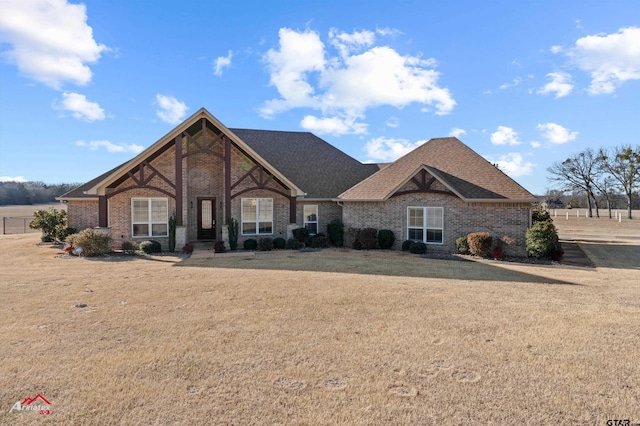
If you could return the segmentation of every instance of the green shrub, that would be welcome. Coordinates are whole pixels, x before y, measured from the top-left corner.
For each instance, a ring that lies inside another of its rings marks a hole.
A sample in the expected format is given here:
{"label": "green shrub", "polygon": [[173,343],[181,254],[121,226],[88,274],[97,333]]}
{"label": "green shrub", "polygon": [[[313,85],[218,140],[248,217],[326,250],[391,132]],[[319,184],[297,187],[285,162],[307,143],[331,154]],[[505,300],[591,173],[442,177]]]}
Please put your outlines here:
{"label": "green shrub", "polygon": [[[361,249],[361,245],[357,238],[360,231],[360,229],[358,228],[348,228],[345,234],[344,235],[344,244],[345,246],[350,247],[354,249]],[[356,241],[357,241],[358,247],[356,247]]]}
{"label": "green shrub", "polygon": [[525,234],[527,251],[533,256],[537,258],[549,257],[553,251],[558,247],[558,238],[557,231],[554,225],[551,221],[535,222],[532,227],[527,230]]}
{"label": "green shrub", "polygon": [[64,241],[65,237],[71,234],[68,233],[63,236],[63,231],[67,226],[67,212],[64,210],[57,210],[51,207],[47,210],[39,210],[34,213],[34,219],[29,223],[29,227],[33,229],[37,229],[41,230],[42,234],[41,240],[44,242],[60,241]]}
{"label": "green shrub", "polygon": [[309,236],[309,231],[305,228],[297,228],[292,230],[293,237],[297,240],[304,243],[305,239]]}
{"label": "green shrub", "polygon": [[244,250],[247,250],[252,251],[257,249],[258,244],[256,239],[246,239],[243,244]]}
{"label": "green shrub", "polygon": [[269,237],[263,237],[258,240],[258,249],[261,251],[271,251],[273,247],[273,239]]}
{"label": "green shrub", "polygon": [[214,243],[214,252],[217,253],[225,253],[226,251],[226,249],[225,244],[223,240],[216,240]]}
{"label": "green shrub", "polygon": [[532,223],[548,221],[552,221],[551,217],[548,211],[546,211],[543,207],[539,205],[532,209]]}
{"label": "green shrub", "polygon": [[136,254],[139,249],[139,245],[135,242],[129,241],[124,241],[121,246],[123,253],[127,254],[132,255]]}
{"label": "green shrub", "polygon": [[343,222],[339,219],[332,219],[327,226],[327,231],[330,243],[332,245],[336,247],[342,247],[344,244],[344,226]]}
{"label": "green shrub", "polygon": [[147,241],[142,241],[139,245],[139,249],[145,253],[148,254],[156,253],[160,253],[162,249],[161,250],[161,245],[158,241],[152,240],[145,240]]}
{"label": "green shrub", "polygon": [[404,251],[409,251],[411,244],[415,241],[409,240],[404,240],[401,246],[401,250]]}
{"label": "green shrub", "polygon": [[564,250],[561,247],[559,242],[554,249],[550,252],[551,259],[558,262],[562,260],[564,254]]}
{"label": "green shrub", "polygon": [[228,218],[227,221],[229,240],[230,251],[234,251],[237,250],[238,244],[239,228],[238,221],[233,218]]}
{"label": "green shrub", "polygon": [[187,243],[183,246],[182,251],[183,253],[187,254],[191,254],[194,250],[194,245],[191,243]]}
{"label": "green shrub", "polygon": [[425,254],[427,251],[427,246],[425,243],[421,242],[414,242],[416,241],[412,242],[409,248],[410,253],[415,254]]}
{"label": "green shrub", "polygon": [[321,233],[316,235],[312,238],[310,246],[313,248],[326,248],[330,247],[329,237]]}
{"label": "green shrub", "polygon": [[463,254],[468,254],[469,252],[469,248],[467,240],[467,237],[460,237],[455,240],[455,242],[458,253]]}
{"label": "green shrub", "polygon": [[368,250],[375,249],[378,247],[377,230],[374,228],[363,228],[358,234],[357,238],[361,245],[361,249]]}
{"label": "green shrub", "polygon": [[175,211],[169,218],[168,223],[168,246],[169,252],[173,252],[175,251],[176,239],[176,225],[177,223]]}
{"label": "green shrub", "polygon": [[304,243],[301,242],[294,238],[291,238],[286,241],[286,246],[285,248],[289,250],[299,250],[303,248],[304,248]]}
{"label": "green shrub", "polygon": [[277,250],[284,249],[285,249],[286,245],[286,241],[284,238],[278,237],[273,240],[273,248]]}
{"label": "green shrub", "polygon": [[487,232],[478,232],[474,233],[467,234],[467,240],[469,251],[472,254],[481,257],[486,257],[490,254],[492,243],[492,236]]}
{"label": "green shrub", "polygon": [[390,249],[395,241],[395,236],[392,230],[383,229],[378,232],[378,244],[381,249]]}
{"label": "green shrub", "polygon": [[72,247],[74,251],[80,255],[89,257],[102,255],[111,252],[111,246],[112,240],[109,234],[90,228],[88,228],[78,233],[68,236],[66,242]]}

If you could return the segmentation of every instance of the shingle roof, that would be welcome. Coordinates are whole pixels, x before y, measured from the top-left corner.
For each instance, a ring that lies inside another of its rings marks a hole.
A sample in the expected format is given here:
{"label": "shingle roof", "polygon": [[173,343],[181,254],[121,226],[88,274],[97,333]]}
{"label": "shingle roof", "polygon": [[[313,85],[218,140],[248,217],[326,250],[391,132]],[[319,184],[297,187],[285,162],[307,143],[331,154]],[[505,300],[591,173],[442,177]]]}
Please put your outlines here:
{"label": "shingle roof", "polygon": [[396,191],[421,168],[423,167],[435,177],[441,181],[455,193],[465,200],[533,200],[535,197],[525,189],[470,148],[454,137],[432,139],[366,179],[341,194],[339,198],[343,200],[385,200]]}
{"label": "shingle roof", "polygon": [[363,164],[311,133],[307,132],[295,132],[240,129],[229,129],[234,133],[268,162],[306,193],[306,198],[334,198],[354,185],[378,171],[379,167],[375,164]]}
{"label": "shingle roof", "polygon": [[[378,164],[363,164],[309,132],[297,132],[239,129],[229,129],[270,164],[306,193],[306,198],[334,198],[351,187],[379,170]],[[63,199],[74,198],[96,198],[96,195],[88,195],[84,193],[113,173],[126,163],[124,163],[57,198]]]}

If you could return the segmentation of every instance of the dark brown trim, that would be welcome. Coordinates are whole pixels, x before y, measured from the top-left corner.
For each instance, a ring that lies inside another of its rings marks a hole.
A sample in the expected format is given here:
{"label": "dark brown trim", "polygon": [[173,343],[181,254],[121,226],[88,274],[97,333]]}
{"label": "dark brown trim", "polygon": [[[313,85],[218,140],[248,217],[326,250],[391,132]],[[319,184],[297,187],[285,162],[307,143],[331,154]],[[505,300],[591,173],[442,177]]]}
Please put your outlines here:
{"label": "dark brown trim", "polygon": [[267,187],[261,188],[257,187],[253,187],[251,188],[247,188],[232,195],[231,196],[232,199],[242,194],[250,191],[259,190],[269,191],[283,196],[287,198],[291,198],[290,195],[276,189],[271,188]]}
{"label": "dark brown trim", "polygon": [[141,185],[139,186],[131,186],[119,189],[106,195],[107,198],[110,198],[120,193],[131,190],[136,189],[150,189],[155,190],[170,197],[175,199],[175,195],[161,188],[156,187],[147,185]]}
{"label": "dark brown trim", "polygon": [[182,168],[182,137],[178,135],[175,139],[175,190],[176,194],[175,198],[176,214],[176,226],[183,226],[183,191]]}
{"label": "dark brown trim", "polygon": [[98,201],[99,205],[98,210],[99,215],[98,220],[98,226],[104,228],[108,227],[108,204],[106,196],[99,196]]}
{"label": "dark brown trim", "polygon": [[223,136],[224,144],[224,181],[225,203],[225,222],[231,218],[231,153],[231,142],[228,136]]}
{"label": "dark brown trim", "polygon": [[293,196],[289,196],[290,202],[290,224],[296,223],[297,221],[297,198]]}
{"label": "dark brown trim", "polygon": [[397,192],[391,195],[390,198],[391,198],[402,195],[418,193],[433,193],[453,196],[457,198],[457,195],[450,191],[441,190],[423,189],[411,189],[413,190],[409,190]]}

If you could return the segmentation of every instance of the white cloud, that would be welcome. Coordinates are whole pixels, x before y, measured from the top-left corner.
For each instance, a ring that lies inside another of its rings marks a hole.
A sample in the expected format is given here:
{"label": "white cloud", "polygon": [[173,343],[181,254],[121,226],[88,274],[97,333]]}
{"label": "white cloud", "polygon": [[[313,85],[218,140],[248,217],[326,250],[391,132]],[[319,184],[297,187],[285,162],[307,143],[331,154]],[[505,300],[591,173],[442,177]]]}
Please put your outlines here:
{"label": "white cloud", "polygon": [[500,169],[506,174],[513,178],[516,177],[529,175],[533,174],[534,163],[525,161],[520,153],[509,153],[505,155],[493,156],[484,156],[488,161],[494,164],[497,164]]}
{"label": "white cloud", "polygon": [[518,86],[522,81],[523,80],[519,77],[515,77],[510,83],[504,83],[501,85],[499,87],[500,90],[504,90],[513,87]]}
{"label": "white cloud", "polygon": [[214,74],[217,76],[222,76],[224,67],[225,68],[227,68],[231,66],[232,58],[234,53],[230,50],[229,49],[227,57],[223,56],[217,58],[214,63]]}
{"label": "white cloud", "polygon": [[320,134],[331,134],[335,135],[352,134],[363,134],[367,132],[367,123],[357,122],[357,117],[352,117],[342,118],[336,117],[320,118],[308,115],[303,118],[300,124],[302,128]]}
{"label": "white cloud", "polygon": [[413,143],[412,143],[405,139],[396,139],[392,138],[378,137],[367,142],[364,148],[367,158],[366,162],[392,162],[423,144],[427,141],[423,140]]}
{"label": "white cloud", "polygon": [[39,0],[35,1],[15,0],[3,0],[0,18],[0,39],[13,47],[3,52],[7,59],[16,65],[20,71],[30,78],[45,84],[55,89],[59,89],[65,81],[84,86],[91,81],[92,73],[88,65],[97,62],[103,52],[109,50],[105,45],[96,43],[93,37],[92,28],[87,25],[86,5],[82,4],[70,4],[65,0]]}
{"label": "white cloud", "polygon": [[558,45],[553,45],[552,47],[551,45],[550,51],[551,53],[556,54],[560,53],[562,51],[562,47]]}
{"label": "white cloud", "polygon": [[386,126],[392,128],[397,128],[399,125],[399,121],[398,117],[390,117],[385,123]]}
{"label": "white cloud", "polygon": [[157,94],[156,97],[157,104],[159,108],[156,112],[156,115],[163,121],[170,124],[178,124],[183,120],[188,108],[183,102],[177,100],[175,97],[166,95]]}
{"label": "white cloud", "polygon": [[497,130],[491,134],[490,138],[491,142],[495,145],[518,145],[521,143],[518,139],[518,133],[512,128],[504,126],[498,126]]}
{"label": "white cloud", "polygon": [[537,125],[537,129],[541,131],[542,137],[546,139],[550,142],[554,144],[563,144],[573,140],[577,138],[578,132],[576,131],[571,131],[558,124],[554,123],[543,123]]}
{"label": "white cloud", "polygon": [[449,136],[455,137],[458,138],[463,135],[467,134],[466,130],[459,128],[452,128],[452,129],[449,134]]}
{"label": "white cloud", "polygon": [[76,142],[77,146],[85,148],[94,151],[100,148],[105,148],[107,152],[114,153],[120,153],[124,152],[139,153],[143,151],[144,147],[139,145],[133,144],[128,145],[124,144],[115,144],[111,142],[106,140],[92,141],[87,142],[80,140]]}
{"label": "white cloud", "polygon": [[17,176],[13,177],[7,176],[0,176],[0,182],[27,182],[27,180],[23,177],[25,176]]}
{"label": "white cloud", "polygon": [[67,111],[71,112],[73,117],[80,120],[89,121],[87,122],[102,120],[105,118],[104,110],[95,102],[88,101],[85,95],[74,93],[64,92],[61,104],[54,104],[54,108],[61,111]]}
{"label": "white cloud", "polygon": [[434,106],[436,115],[448,114],[457,105],[449,90],[438,85],[439,73],[433,69],[437,62],[432,59],[424,59],[419,56],[402,55],[390,47],[376,45],[376,35],[386,34],[385,30],[370,31],[364,30],[351,33],[339,32],[333,28],[329,33],[329,47],[336,48],[337,54],[332,56],[317,32],[306,30],[301,32],[282,27],[279,32],[279,47],[268,51],[264,57],[270,74],[270,82],[278,91],[281,97],[265,102],[260,111],[262,116],[271,117],[281,112],[295,108],[312,108],[321,111],[324,119],[336,117],[347,122],[362,118],[367,109],[383,105],[401,108],[412,103]]}
{"label": "white cloud", "polygon": [[542,144],[541,143],[536,141],[533,141],[530,143],[533,148],[538,148],[542,147]]}
{"label": "white cloud", "polygon": [[556,72],[548,73],[546,76],[552,80],[543,87],[536,93],[543,94],[555,93],[555,99],[557,99],[568,95],[572,91],[573,87],[572,78],[570,74],[565,72],[559,71],[561,72]]}
{"label": "white cloud", "polygon": [[627,27],[619,29],[617,33],[586,36],[577,40],[574,47],[568,53],[574,63],[583,71],[590,73],[591,81],[589,88],[589,94],[605,94],[612,93],[625,81],[640,79],[640,27]]}

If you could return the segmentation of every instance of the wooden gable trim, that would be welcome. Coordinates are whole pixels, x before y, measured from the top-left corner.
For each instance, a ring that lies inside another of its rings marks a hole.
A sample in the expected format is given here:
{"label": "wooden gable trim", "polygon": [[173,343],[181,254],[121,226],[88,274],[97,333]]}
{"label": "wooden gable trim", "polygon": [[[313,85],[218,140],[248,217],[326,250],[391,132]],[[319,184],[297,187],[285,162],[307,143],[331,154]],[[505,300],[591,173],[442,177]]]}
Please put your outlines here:
{"label": "wooden gable trim", "polygon": [[431,187],[438,179],[434,176],[430,174],[423,168],[415,175],[405,182],[405,184],[410,181],[414,183],[417,188],[400,191],[396,191],[391,194],[389,198],[408,194],[421,193],[435,193],[457,197],[457,195],[450,190],[432,189]]}

